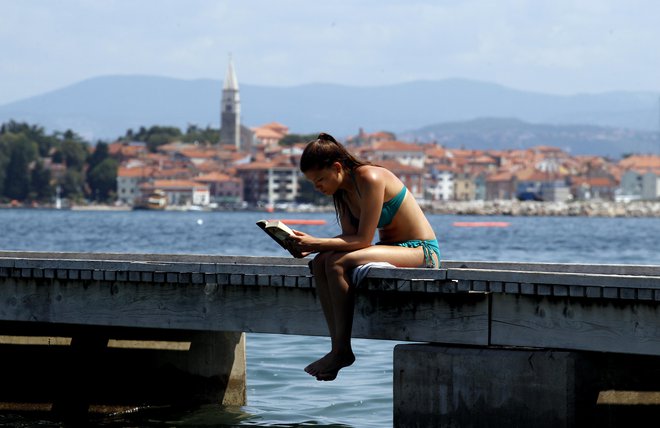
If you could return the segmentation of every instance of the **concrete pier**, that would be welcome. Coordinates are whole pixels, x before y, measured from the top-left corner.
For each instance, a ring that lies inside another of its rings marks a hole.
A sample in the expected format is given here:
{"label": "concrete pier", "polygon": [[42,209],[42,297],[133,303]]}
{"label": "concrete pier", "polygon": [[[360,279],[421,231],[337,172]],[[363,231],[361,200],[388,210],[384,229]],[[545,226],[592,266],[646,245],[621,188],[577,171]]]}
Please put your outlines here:
{"label": "concrete pier", "polygon": [[575,379],[576,355],[572,353],[547,351],[463,348],[427,345],[397,345],[394,355],[394,403],[395,427],[517,427],[554,428],[574,426],[568,422],[576,420],[576,384]]}
{"label": "concrete pier", "polygon": [[[602,265],[448,261],[439,269],[373,268],[355,292],[354,337],[428,343],[396,347],[394,424],[401,427],[444,426],[460,427],[493,426],[571,427],[596,421],[600,427],[620,426],[643,415],[659,418],[660,392],[656,404],[621,404],[621,395],[650,397],[660,389],[660,266]],[[62,414],[79,413],[95,408],[203,402],[245,405],[245,332],[327,336],[327,328],[307,261],[289,258],[186,255],[0,252],[0,402],[33,404]]]}
{"label": "concrete pier", "polygon": [[[571,352],[541,349],[460,347],[426,344],[396,345],[394,353],[394,426],[399,428],[440,427],[485,427],[498,428],[529,427],[533,428],[655,426],[660,413],[660,357],[588,352]],[[643,391],[647,401],[641,405],[638,396],[632,401],[625,398],[629,391]]]}

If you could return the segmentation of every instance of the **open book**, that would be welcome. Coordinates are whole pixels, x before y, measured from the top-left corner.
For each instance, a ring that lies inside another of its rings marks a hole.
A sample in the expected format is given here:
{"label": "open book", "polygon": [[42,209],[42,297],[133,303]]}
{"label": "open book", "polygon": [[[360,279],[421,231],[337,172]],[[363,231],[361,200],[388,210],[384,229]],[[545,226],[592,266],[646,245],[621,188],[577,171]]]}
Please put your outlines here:
{"label": "open book", "polygon": [[288,251],[295,257],[299,258],[303,255],[298,251],[288,248],[287,247],[284,242],[290,235],[294,235],[293,231],[287,226],[282,222],[278,220],[260,220],[255,223],[263,230],[281,246]]}

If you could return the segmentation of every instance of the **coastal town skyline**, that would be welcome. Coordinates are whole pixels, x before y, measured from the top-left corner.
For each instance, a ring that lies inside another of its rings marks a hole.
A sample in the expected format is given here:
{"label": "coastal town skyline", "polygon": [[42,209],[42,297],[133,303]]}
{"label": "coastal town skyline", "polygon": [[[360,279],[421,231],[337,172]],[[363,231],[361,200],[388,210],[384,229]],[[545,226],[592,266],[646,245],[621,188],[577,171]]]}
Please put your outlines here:
{"label": "coastal town skyline", "polygon": [[[184,135],[177,127],[165,126],[140,127],[136,132],[130,129],[113,143],[99,142],[93,148],[72,131],[47,136],[41,126],[14,122],[3,124],[0,133],[0,165],[5,164],[0,199],[11,199],[11,205],[20,206],[22,201],[47,202],[56,186],[58,207],[61,185],[65,184],[65,194],[70,200],[105,202],[129,208],[162,209],[286,209],[319,201],[299,170],[299,160],[305,145],[314,135],[290,134],[288,126],[277,121],[249,127],[240,122],[241,102],[239,81],[230,59],[220,99],[219,129],[189,125]],[[399,139],[396,134],[383,130],[368,132],[361,128],[358,133],[345,139],[346,146],[361,158],[387,168],[399,177],[410,192],[424,207],[433,209],[449,201],[496,201],[527,200],[564,203],[570,201],[617,201],[656,200],[660,198],[660,156],[631,153],[618,162],[605,157],[592,155],[572,156],[561,148],[550,145],[540,145],[524,149],[488,149],[484,150],[446,147],[438,142],[420,144]]]}

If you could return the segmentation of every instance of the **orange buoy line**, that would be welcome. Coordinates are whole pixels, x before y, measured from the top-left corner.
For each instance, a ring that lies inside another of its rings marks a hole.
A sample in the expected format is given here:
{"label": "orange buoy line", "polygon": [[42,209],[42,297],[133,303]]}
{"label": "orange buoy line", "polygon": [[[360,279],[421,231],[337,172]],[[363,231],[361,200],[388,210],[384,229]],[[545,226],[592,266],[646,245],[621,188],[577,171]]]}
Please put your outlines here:
{"label": "orange buoy line", "polygon": [[291,225],[324,225],[326,224],[326,220],[320,219],[281,219],[280,221],[286,224]]}
{"label": "orange buoy line", "polygon": [[508,222],[454,222],[453,225],[455,227],[507,227],[511,224]]}

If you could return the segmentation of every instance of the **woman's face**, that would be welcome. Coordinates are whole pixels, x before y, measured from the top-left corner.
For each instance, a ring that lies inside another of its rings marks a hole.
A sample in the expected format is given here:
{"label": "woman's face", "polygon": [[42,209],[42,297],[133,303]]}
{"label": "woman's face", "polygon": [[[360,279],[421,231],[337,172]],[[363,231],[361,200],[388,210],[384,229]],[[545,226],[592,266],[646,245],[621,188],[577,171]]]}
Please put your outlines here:
{"label": "woman's face", "polygon": [[341,175],[342,168],[340,164],[336,162],[336,163],[326,168],[309,170],[304,173],[305,177],[311,182],[318,191],[326,195],[333,195],[339,188],[342,183]]}

